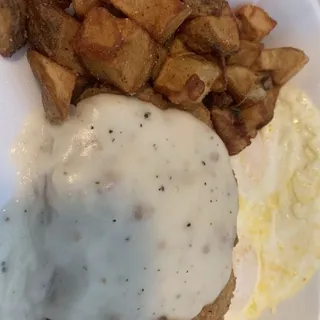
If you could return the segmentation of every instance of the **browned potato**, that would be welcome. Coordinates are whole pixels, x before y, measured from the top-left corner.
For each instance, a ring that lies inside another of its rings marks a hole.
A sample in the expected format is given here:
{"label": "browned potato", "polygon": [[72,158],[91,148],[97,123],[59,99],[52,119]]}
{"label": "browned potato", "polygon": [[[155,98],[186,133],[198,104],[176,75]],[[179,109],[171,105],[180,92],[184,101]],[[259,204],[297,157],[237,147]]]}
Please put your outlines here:
{"label": "browned potato", "polygon": [[129,19],[123,19],[117,18],[112,15],[105,9],[101,7],[97,7],[90,10],[85,19],[76,40],[74,46],[82,61],[91,74],[100,80],[114,85],[126,92],[132,94],[138,91],[146,82],[150,78],[152,70],[157,60],[158,46],[151,38],[149,34],[134,22]]}
{"label": "browned potato", "polygon": [[268,92],[264,100],[249,108],[243,109],[240,112],[240,117],[243,121],[245,125],[247,131],[252,139],[256,136],[258,130],[267,125],[273,118],[277,99],[280,91],[280,87],[275,87]]}
{"label": "browned potato", "polygon": [[16,51],[25,45],[27,40],[26,30],[27,12],[27,4],[26,0],[1,0],[0,3],[0,55],[5,57],[9,57],[13,55]]}
{"label": "browned potato", "polygon": [[76,82],[74,90],[72,96],[71,102],[74,106],[75,105],[79,102],[80,97],[85,90],[90,84],[92,81],[92,79],[86,76],[79,75],[76,80]]}
{"label": "browned potato", "polygon": [[200,103],[210,90],[213,84],[220,75],[221,71],[217,65],[207,60],[200,56],[193,54],[178,56],[168,57],[161,70],[154,84],[154,89],[166,95],[171,102],[176,104],[191,103]]}
{"label": "browned potato", "polygon": [[221,16],[223,9],[226,4],[226,0],[183,0],[183,2],[191,8],[192,12],[191,17],[204,16],[214,15],[215,16]]}
{"label": "browned potato", "polygon": [[263,50],[260,57],[254,65],[254,70],[267,70],[272,71],[272,77],[274,82],[279,85],[283,85],[287,82],[294,76],[308,63],[309,59],[305,53],[301,50],[294,48],[288,47],[283,48],[267,49]]}
{"label": "browned potato", "polygon": [[45,2],[49,4],[55,5],[60,8],[63,9],[64,9],[68,8],[71,4],[72,0],[46,0],[42,1]]}
{"label": "browned potato", "polygon": [[79,102],[85,99],[92,97],[96,95],[103,94],[110,94],[125,95],[125,93],[124,93],[117,88],[110,85],[105,84],[103,85],[98,85],[85,89],[84,91],[79,98]]}
{"label": "browned potato", "polygon": [[186,44],[189,47],[194,51],[200,54],[212,53],[212,51],[216,51],[220,55],[229,55],[238,51],[240,45],[238,29],[235,19],[232,14],[227,15],[223,15],[219,17],[214,16],[198,17],[188,21],[183,25],[182,30],[181,38]]}
{"label": "browned potato", "polygon": [[195,105],[197,106],[193,109],[189,111],[193,116],[210,127],[211,128],[213,128],[213,125],[211,119],[211,114],[209,110],[201,103]]}
{"label": "browned potato", "polygon": [[193,52],[189,50],[179,36],[178,36],[174,38],[169,47],[169,53],[171,56],[189,54]]}
{"label": "browned potato", "polygon": [[245,100],[249,93],[253,88],[257,81],[257,77],[254,72],[247,68],[240,66],[227,66],[226,71],[228,82],[228,92],[230,93],[237,103],[241,103]]}
{"label": "browned potato", "polygon": [[99,4],[100,0],[72,0],[73,7],[75,12],[78,17],[83,18],[89,11],[91,9]]}
{"label": "browned potato", "polygon": [[75,87],[76,79],[76,74],[66,68],[59,65],[53,61],[33,50],[29,50],[27,55],[29,63],[34,74],[40,83],[42,94],[42,99],[47,119],[52,123],[59,124],[63,122],[68,118],[70,103],[73,91]]}
{"label": "browned potato", "polygon": [[247,94],[244,100],[241,105],[241,108],[246,108],[251,107],[251,106],[256,104],[266,98],[267,94],[267,92],[264,88],[260,83],[255,83]]}
{"label": "browned potato", "polygon": [[230,156],[235,155],[239,153],[244,149],[251,144],[250,138],[247,133],[245,126],[233,112],[230,108],[226,108],[222,109],[218,108],[213,108],[211,112],[212,118],[213,127],[214,129],[223,141],[227,148]]}
{"label": "browned potato", "polygon": [[244,40],[240,40],[240,50],[235,54],[231,56],[227,59],[227,64],[230,65],[238,65],[246,67],[250,67],[257,61],[261,54],[263,47],[263,45],[259,43],[252,42]]}
{"label": "browned potato", "polygon": [[167,110],[166,109],[175,107],[175,105],[170,102],[166,99],[165,99],[163,95],[155,91],[151,86],[147,85],[146,85],[135,95],[138,99],[142,101],[151,103],[157,107],[163,110]]}
{"label": "browned potato", "polygon": [[254,41],[259,42],[274,29],[277,24],[277,22],[270,17],[262,8],[252,5],[245,5],[239,9],[236,13],[236,17],[239,19],[241,28],[240,29],[240,38],[243,40]]}
{"label": "browned potato", "polygon": [[173,108],[188,112],[189,113],[199,120],[207,125],[211,128],[213,128],[211,120],[211,116],[210,112],[203,103],[199,102],[201,103],[187,103],[176,105],[173,104]]}
{"label": "browned potato", "polygon": [[29,2],[27,3],[40,4],[47,4],[55,6],[59,8],[64,9],[68,8],[71,4],[72,0],[26,0]]}
{"label": "browned potato", "polygon": [[42,3],[35,3],[29,2],[28,36],[29,40],[33,47],[43,54],[46,55],[59,64],[84,75],[86,73],[79,61],[72,46],[72,42],[80,27],[80,23],[62,10],[56,7]]}
{"label": "browned potato", "polygon": [[191,11],[189,7],[185,5],[179,0],[134,0],[136,1],[128,0],[109,0],[115,7],[119,9],[149,32],[154,39],[163,44],[178,28],[189,15],[190,15]]}
{"label": "browned potato", "polygon": [[161,69],[167,57],[168,53],[166,49],[163,46],[159,45],[158,48],[157,52],[156,63],[153,68],[152,73],[152,79],[155,80],[158,76]]}

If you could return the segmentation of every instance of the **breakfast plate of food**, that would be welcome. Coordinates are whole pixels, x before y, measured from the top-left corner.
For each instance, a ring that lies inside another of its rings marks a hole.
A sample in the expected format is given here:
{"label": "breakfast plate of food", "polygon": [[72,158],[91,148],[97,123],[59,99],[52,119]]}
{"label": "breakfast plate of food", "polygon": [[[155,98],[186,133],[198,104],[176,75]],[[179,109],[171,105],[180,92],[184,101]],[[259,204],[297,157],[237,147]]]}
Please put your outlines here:
{"label": "breakfast plate of food", "polygon": [[0,167],[0,320],[7,320],[284,320],[319,319],[319,288],[317,275],[320,265],[320,112],[320,82],[318,77],[320,48],[320,4],[315,0],[262,0],[249,2],[229,0],[0,0]]}

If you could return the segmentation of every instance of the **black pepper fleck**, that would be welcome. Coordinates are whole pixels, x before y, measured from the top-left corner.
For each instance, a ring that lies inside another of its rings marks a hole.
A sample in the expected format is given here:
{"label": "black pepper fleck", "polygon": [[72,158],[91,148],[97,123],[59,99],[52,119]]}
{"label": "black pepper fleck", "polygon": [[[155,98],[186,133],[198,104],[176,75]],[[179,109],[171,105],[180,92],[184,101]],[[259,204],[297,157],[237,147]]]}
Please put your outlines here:
{"label": "black pepper fleck", "polygon": [[210,200],[210,204],[211,203],[214,201]]}
{"label": "black pepper fleck", "polygon": [[176,297],[176,299],[179,299],[181,296],[181,294],[177,294]]}
{"label": "black pepper fleck", "polygon": [[172,180],[172,176],[171,177],[170,175],[169,180]]}
{"label": "black pepper fleck", "polygon": [[125,241],[129,242],[130,241],[130,237],[129,236],[125,238]]}
{"label": "black pepper fleck", "polygon": [[100,181],[96,181],[95,184],[98,185],[100,184]]}
{"label": "black pepper fleck", "polygon": [[147,119],[150,117],[151,113],[150,112],[146,112],[144,115],[144,118]]}
{"label": "black pepper fleck", "polygon": [[113,222],[114,224],[116,221],[116,219],[114,219]]}
{"label": "black pepper fleck", "polygon": [[69,175],[68,174],[66,171],[62,173],[65,175]]}
{"label": "black pepper fleck", "polygon": [[10,219],[11,218],[7,217],[5,219],[6,222],[10,221]]}
{"label": "black pepper fleck", "polygon": [[28,212],[27,209],[24,209],[24,212],[27,213]]}
{"label": "black pepper fleck", "polygon": [[157,180],[159,177],[157,174],[156,176]]}
{"label": "black pepper fleck", "polygon": [[115,140],[115,138],[113,138],[112,141],[113,143]]}
{"label": "black pepper fleck", "polygon": [[189,273],[188,269],[186,272],[187,273]]}
{"label": "black pepper fleck", "polygon": [[113,132],[113,130],[109,130],[109,134],[112,134]]}
{"label": "black pepper fleck", "polygon": [[145,268],[144,266],[144,270],[147,270],[146,266]]}
{"label": "black pepper fleck", "polygon": [[144,127],[142,126],[144,125],[140,124],[140,128]]}
{"label": "black pepper fleck", "polygon": [[83,266],[83,270],[87,271],[89,269],[85,266]]}
{"label": "black pepper fleck", "polygon": [[205,181],[204,183],[205,187],[207,184]]}
{"label": "black pepper fleck", "polygon": [[191,228],[191,223],[188,223],[186,226],[189,228],[190,226]]}
{"label": "black pepper fleck", "polygon": [[145,291],[142,287],[141,291],[144,292]]}
{"label": "black pepper fleck", "polygon": [[141,308],[137,308],[137,311],[141,310],[139,309]]}
{"label": "black pepper fleck", "polygon": [[126,279],[126,282],[130,281],[128,280],[130,279]]}
{"label": "black pepper fleck", "polygon": [[158,269],[157,272],[160,272],[161,269]]}
{"label": "black pepper fleck", "polygon": [[91,129],[92,130],[94,130],[94,126],[92,124]]}
{"label": "black pepper fleck", "polygon": [[204,161],[202,161],[202,165],[205,166],[206,166],[206,162]]}
{"label": "black pepper fleck", "polygon": [[162,192],[166,191],[165,190],[164,186],[162,185],[158,190]]}

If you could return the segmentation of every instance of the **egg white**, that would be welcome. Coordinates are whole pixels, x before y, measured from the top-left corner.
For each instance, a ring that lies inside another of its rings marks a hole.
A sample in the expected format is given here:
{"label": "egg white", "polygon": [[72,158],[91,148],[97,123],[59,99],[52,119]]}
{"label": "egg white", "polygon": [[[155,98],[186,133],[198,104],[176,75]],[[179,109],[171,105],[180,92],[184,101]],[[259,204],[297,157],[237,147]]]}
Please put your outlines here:
{"label": "egg white", "polygon": [[261,131],[250,147],[231,160],[239,186],[240,206],[238,218],[238,232],[239,242],[234,251],[233,257],[235,273],[237,277],[237,286],[230,310],[226,316],[227,320],[246,320],[257,319],[265,309],[276,310],[276,306],[282,301],[291,297],[308,282],[319,268],[320,258],[320,120],[320,113],[305,94],[298,90],[286,87],[281,92],[277,105],[273,121]]}

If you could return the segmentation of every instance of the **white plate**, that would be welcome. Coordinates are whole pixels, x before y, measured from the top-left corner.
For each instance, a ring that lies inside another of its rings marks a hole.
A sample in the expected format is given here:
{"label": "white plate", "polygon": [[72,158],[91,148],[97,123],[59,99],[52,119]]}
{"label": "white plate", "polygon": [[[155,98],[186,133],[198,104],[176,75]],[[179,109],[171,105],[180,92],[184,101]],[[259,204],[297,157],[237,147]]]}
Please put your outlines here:
{"label": "white plate", "polygon": [[[0,178],[0,207],[6,202],[13,193],[15,182],[15,172],[10,162],[9,155],[10,147],[21,126],[26,113],[32,109],[41,107],[41,99],[39,89],[31,72],[23,52],[19,52],[10,60],[0,59]],[[279,22],[275,31],[267,38],[266,46],[293,46],[301,48],[310,56],[310,64],[293,80],[294,84],[305,90],[316,104],[320,106],[320,79],[318,73],[320,69],[320,3],[316,0],[253,0],[253,2],[262,6]],[[265,320],[319,320],[319,294],[317,277],[306,288],[290,301],[283,303],[280,307],[276,316],[266,315],[261,318]],[[230,0],[230,5],[237,6],[245,2],[240,0]]]}

